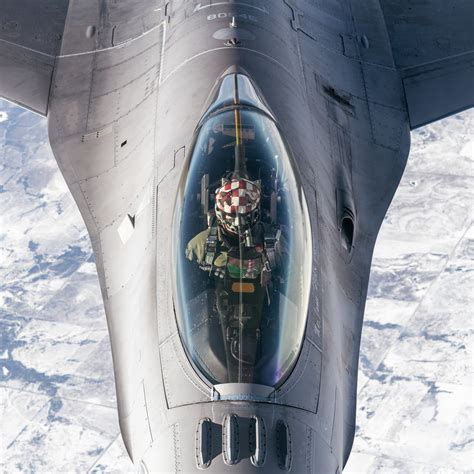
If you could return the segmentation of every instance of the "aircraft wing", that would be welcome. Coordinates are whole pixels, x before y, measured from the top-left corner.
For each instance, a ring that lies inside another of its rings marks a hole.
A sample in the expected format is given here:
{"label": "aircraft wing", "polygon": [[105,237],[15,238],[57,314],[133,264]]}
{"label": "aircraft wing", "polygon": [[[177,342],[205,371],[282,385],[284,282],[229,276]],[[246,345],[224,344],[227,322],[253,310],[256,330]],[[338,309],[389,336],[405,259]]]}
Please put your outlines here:
{"label": "aircraft wing", "polygon": [[47,115],[50,89],[56,56],[59,52],[67,14],[69,0],[2,0],[0,7],[0,96],[42,115]]}
{"label": "aircraft wing", "polygon": [[470,0],[380,0],[392,48],[395,64],[400,72],[404,87],[411,129],[416,128],[474,106],[474,2]]}

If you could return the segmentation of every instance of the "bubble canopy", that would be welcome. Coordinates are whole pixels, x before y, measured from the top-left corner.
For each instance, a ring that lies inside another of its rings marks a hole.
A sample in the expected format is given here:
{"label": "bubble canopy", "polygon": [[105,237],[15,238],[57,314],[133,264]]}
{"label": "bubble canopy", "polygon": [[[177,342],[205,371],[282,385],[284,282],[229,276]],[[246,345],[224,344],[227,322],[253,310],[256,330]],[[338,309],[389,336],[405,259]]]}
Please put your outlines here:
{"label": "bubble canopy", "polygon": [[234,101],[208,114],[200,124],[184,174],[175,209],[174,240],[174,298],[179,332],[187,354],[194,366],[210,384],[249,383],[276,387],[281,384],[295,365],[303,341],[307,315],[312,260],[310,224],[304,194],[291,158],[274,121],[260,109]]}

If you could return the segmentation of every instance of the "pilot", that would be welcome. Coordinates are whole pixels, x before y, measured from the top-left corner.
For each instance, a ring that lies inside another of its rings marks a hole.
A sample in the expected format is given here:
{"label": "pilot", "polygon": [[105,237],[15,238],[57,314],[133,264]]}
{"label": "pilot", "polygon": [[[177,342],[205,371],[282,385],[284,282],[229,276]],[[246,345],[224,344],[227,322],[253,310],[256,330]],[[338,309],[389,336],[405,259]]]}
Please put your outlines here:
{"label": "pilot", "polygon": [[229,277],[233,280],[243,279],[248,280],[260,279],[260,283],[263,287],[268,283],[272,270],[276,265],[278,241],[282,232],[278,231],[275,236],[265,232],[265,226],[260,220],[261,194],[260,183],[246,178],[233,177],[229,180],[223,179],[221,187],[216,190],[215,199],[215,215],[211,215],[209,219],[209,227],[192,238],[186,248],[186,257],[190,260],[196,260],[201,269],[221,278]]}
{"label": "pilot", "polygon": [[208,216],[209,227],[190,240],[186,248],[186,257],[191,261],[195,260],[201,269],[209,273],[215,284],[215,306],[224,338],[224,349],[229,380],[251,381],[258,356],[262,321],[274,299],[277,278],[271,278],[278,265],[280,258],[280,241],[281,231],[263,223],[261,217],[261,182],[250,180],[248,174],[239,172],[233,174],[231,179],[222,179],[221,187],[216,190],[214,212]]}

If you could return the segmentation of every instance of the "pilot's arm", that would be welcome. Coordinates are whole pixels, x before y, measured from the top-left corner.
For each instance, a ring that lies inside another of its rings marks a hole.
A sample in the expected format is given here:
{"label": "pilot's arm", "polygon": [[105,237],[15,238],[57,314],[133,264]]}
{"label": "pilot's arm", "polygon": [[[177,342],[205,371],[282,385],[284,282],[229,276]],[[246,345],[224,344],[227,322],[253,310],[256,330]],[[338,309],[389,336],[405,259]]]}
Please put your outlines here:
{"label": "pilot's arm", "polygon": [[199,265],[203,265],[205,262],[205,257],[206,243],[208,235],[209,235],[210,229],[206,229],[201,232],[191,239],[187,245],[186,250],[186,257],[191,261],[196,260]]}
{"label": "pilot's arm", "polygon": [[[199,266],[203,269],[208,269],[206,268],[210,266],[206,263],[206,243],[210,230],[211,229],[206,229],[198,234],[192,239],[189,242],[186,248],[186,257],[191,261],[196,260]],[[227,262],[227,252],[222,250],[217,253],[214,259],[213,266],[220,268],[225,266]]]}

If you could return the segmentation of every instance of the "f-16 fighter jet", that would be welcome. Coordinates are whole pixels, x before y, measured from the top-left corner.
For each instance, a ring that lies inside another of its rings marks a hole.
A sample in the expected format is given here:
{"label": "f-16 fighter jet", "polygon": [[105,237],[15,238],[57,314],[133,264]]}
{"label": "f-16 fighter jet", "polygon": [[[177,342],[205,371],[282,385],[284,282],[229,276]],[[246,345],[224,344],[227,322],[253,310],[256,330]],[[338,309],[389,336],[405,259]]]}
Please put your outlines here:
{"label": "f-16 fighter jet", "polygon": [[474,105],[474,2],[468,0],[20,0],[0,0],[0,96],[47,117],[53,153],[86,224],[94,251],[111,339],[121,431],[129,455],[142,472],[252,472],[341,473],[350,453],[354,435],[359,345],[373,248],[380,226],[404,170],[409,150],[411,130]]}

